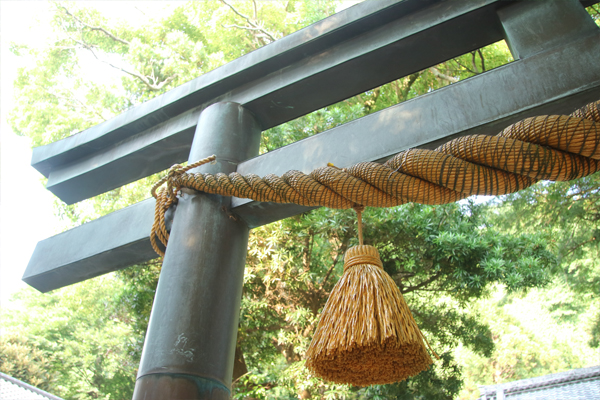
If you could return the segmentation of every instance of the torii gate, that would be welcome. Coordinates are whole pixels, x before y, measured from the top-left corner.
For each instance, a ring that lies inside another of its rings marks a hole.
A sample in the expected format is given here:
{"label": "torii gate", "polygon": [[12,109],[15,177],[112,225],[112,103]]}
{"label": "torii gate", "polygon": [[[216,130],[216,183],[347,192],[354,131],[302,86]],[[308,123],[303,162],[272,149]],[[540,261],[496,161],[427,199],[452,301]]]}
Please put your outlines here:
{"label": "torii gate", "polygon": [[[494,134],[509,124],[531,115],[566,114],[600,97],[600,31],[583,8],[599,0],[570,0],[535,2],[510,2],[495,0],[377,0],[354,6],[242,57],[109,120],[66,139],[33,150],[32,165],[49,179],[46,187],[69,205],[158,172],[187,159],[192,162],[214,153],[218,155],[218,164],[201,166],[196,171],[253,173],[260,176],[295,169],[307,173],[329,161],[342,168],[361,161],[382,161],[391,155],[411,147],[433,148],[453,138],[468,134]],[[176,210],[135,387],[134,399],[229,399],[246,251],[249,229],[309,210],[301,206],[264,203],[185,191]],[[156,258],[148,240],[154,212],[154,199],[149,199],[38,243],[22,280],[44,292]],[[505,38],[516,61],[263,155],[257,156],[261,131]]]}

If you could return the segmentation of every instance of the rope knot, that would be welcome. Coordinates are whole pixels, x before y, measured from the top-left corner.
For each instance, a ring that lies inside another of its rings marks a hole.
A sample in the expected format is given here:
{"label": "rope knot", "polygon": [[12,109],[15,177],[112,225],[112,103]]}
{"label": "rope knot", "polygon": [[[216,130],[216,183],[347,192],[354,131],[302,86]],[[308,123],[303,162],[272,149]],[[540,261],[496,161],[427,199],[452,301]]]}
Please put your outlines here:
{"label": "rope knot", "polygon": [[[172,205],[178,203],[177,195],[182,186],[184,186],[182,178],[189,170],[216,160],[216,156],[213,155],[188,165],[184,167],[180,164],[176,164],[170,167],[166,175],[157,182],[151,189],[152,196],[156,199],[155,214],[155,220],[152,227],[150,239],[152,247],[160,256],[164,256],[163,250],[158,246],[157,239],[166,247],[169,236],[165,223],[165,213]],[[166,181],[166,187],[162,186]]]}
{"label": "rope knot", "polygon": [[350,268],[357,265],[362,265],[367,264],[374,265],[382,269],[383,269],[383,265],[379,255],[378,251],[375,247],[368,245],[360,245],[349,248],[347,251],[344,258],[344,272]]}
{"label": "rope knot", "polygon": [[171,166],[167,174],[169,180],[177,177],[185,173],[185,171],[184,167],[180,164],[173,164],[175,165]]}

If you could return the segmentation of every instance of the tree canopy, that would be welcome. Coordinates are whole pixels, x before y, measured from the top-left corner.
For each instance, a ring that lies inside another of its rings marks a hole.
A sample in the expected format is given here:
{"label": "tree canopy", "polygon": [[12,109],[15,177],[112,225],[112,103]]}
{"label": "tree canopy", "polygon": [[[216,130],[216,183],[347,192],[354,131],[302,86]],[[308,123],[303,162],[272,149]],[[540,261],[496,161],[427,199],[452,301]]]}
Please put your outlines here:
{"label": "tree canopy", "polygon": [[[600,232],[598,174],[571,183],[549,184],[544,182],[487,206],[470,201],[440,206],[407,205],[388,209],[367,209],[364,216],[365,242],[379,249],[385,269],[398,285],[423,332],[441,357],[430,370],[398,384],[360,388],[329,384],[309,375],[302,360],[329,292],[341,274],[343,253],[357,242],[353,211],[317,210],[252,230],[249,243],[234,371],[235,398],[359,398],[448,399],[457,397],[465,384],[472,388],[476,379],[516,379],[540,372],[579,366],[589,361],[578,349],[600,344],[598,239]],[[160,13],[141,10],[143,22],[133,25],[81,3],[54,3],[52,44],[40,51],[14,42],[12,52],[33,57],[36,63],[20,70],[15,86],[17,105],[9,116],[14,132],[30,137],[34,145],[47,144],[86,129],[260,47],[336,12],[341,2],[307,0],[256,2],[226,1],[175,3]],[[43,295],[27,290],[16,296],[14,309],[5,310],[7,334],[0,343],[0,369],[69,399],[130,398],[160,269],[158,260]],[[263,132],[260,152],[266,152],[512,61],[505,42],[499,42],[392,82]],[[74,226],[148,197],[149,189],[161,173],[68,207],[57,201],[57,212]],[[546,305],[543,309],[560,329],[587,326],[577,349],[567,349],[564,341],[546,342],[535,351],[529,326],[510,313],[526,293]],[[94,76],[86,66],[95,65],[117,73],[117,80]],[[581,296],[569,299],[555,291],[558,286]],[[549,286],[555,293],[531,289]]]}

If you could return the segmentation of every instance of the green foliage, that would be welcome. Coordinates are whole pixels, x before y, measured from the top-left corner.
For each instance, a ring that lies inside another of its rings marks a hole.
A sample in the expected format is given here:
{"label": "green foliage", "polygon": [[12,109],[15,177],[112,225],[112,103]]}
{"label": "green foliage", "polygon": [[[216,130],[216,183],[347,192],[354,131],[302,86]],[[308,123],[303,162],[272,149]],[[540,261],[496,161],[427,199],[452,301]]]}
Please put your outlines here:
{"label": "green foliage", "polygon": [[[533,334],[503,310],[495,320],[496,306],[472,304],[488,295],[493,285],[502,285],[510,299],[547,284],[558,275],[569,289],[545,300],[552,324],[588,324],[587,339],[597,346],[599,334],[597,242],[598,176],[571,185],[539,186],[515,196],[491,211],[471,203],[432,207],[413,204],[386,210],[368,210],[365,214],[365,241],[379,248],[385,268],[401,289],[420,327],[441,357],[431,369],[405,382],[362,389],[326,383],[308,374],[302,359],[330,290],[341,275],[344,250],[357,243],[354,212],[321,209],[252,230],[250,237],[235,364],[235,398],[453,399],[464,384],[459,360],[465,364],[469,386],[482,370],[496,377],[498,371],[481,367],[489,362],[514,372],[500,374],[502,379],[527,375],[527,368],[540,372],[576,365],[582,360],[576,350],[569,352],[559,340],[538,348],[548,351],[558,342],[567,361],[558,364],[529,349]],[[15,43],[11,51],[34,61],[20,72],[15,85],[17,104],[8,121],[17,133],[30,137],[36,146],[73,135],[333,13],[340,2],[305,0],[259,2],[202,2],[174,3],[158,17],[149,16],[138,25],[107,16],[83,3],[56,3],[53,22],[56,34],[48,48],[35,49]],[[150,263],[45,295],[23,292],[19,300],[26,312],[9,311],[7,330],[23,330],[27,345],[35,350],[25,359],[19,343],[3,346],[3,365],[35,378],[66,398],[130,398],[160,269],[158,263]],[[266,152],[510,62],[512,58],[504,42],[499,42],[360,94],[264,132],[260,151]],[[57,205],[57,211],[72,227],[148,197],[149,187],[158,179],[157,175],[108,192],[73,206]],[[88,70],[89,60],[105,67],[106,79],[96,79]],[[521,359],[505,339],[513,339],[528,356]],[[466,362],[453,351],[461,348],[472,357]],[[560,294],[571,290],[581,295],[574,300]],[[118,79],[108,79],[109,73],[119,73]]]}
{"label": "green foliage", "polygon": [[[31,364],[27,371],[23,370],[17,377],[22,377],[28,382],[39,380],[40,373],[35,373],[35,368],[45,371],[42,380],[53,392],[67,399],[122,399],[131,397],[138,361],[131,358],[130,353],[136,347],[136,340],[129,323],[129,311],[118,301],[123,287],[121,281],[109,275],[45,294],[39,293],[32,289],[25,289],[17,293],[11,303],[11,308],[4,309],[3,328],[7,334],[7,343],[20,344],[9,339],[17,335],[33,350],[25,362],[11,356],[3,357],[3,369],[9,370],[8,364],[18,365],[9,369],[15,371],[19,364]],[[11,349],[6,344],[3,349]]]}
{"label": "green foliage", "polygon": [[147,330],[156,289],[161,268],[161,264],[157,259],[144,264],[117,271],[115,274],[117,279],[121,280],[122,288],[117,294],[117,302],[123,310],[123,321],[131,328],[130,341],[128,348],[128,356],[133,363],[137,363],[141,357],[144,341],[144,337]]}
{"label": "green foliage", "polygon": [[[542,285],[548,282],[549,272],[555,262],[554,256],[546,250],[543,240],[539,235],[501,235],[495,230],[487,226],[481,207],[469,202],[461,208],[458,204],[436,207],[428,207],[416,204],[411,204],[395,209],[374,211],[381,216],[376,220],[370,232],[381,230],[386,232],[386,237],[366,238],[382,248],[382,257],[390,257],[393,261],[393,265],[385,265],[394,277],[400,274],[408,283],[400,283],[401,292],[408,292],[419,288],[422,282],[427,282],[429,289],[452,293],[457,300],[466,301],[482,295],[484,289],[489,282],[496,281],[506,284],[510,290],[514,290]],[[431,274],[437,279],[430,281],[424,279]],[[443,276],[452,276],[452,280],[438,278]],[[403,243],[403,247],[397,248],[396,243]]]}
{"label": "green foliage", "polygon": [[466,350],[459,350],[458,355],[465,367],[466,390],[461,394],[461,398],[474,398],[477,392],[475,384],[491,384],[532,377],[597,364],[594,348],[600,345],[600,259],[598,237],[600,230],[600,173],[569,182],[541,182],[527,189],[497,200],[490,205],[488,223],[507,234],[537,234],[556,256],[558,264],[554,270],[552,283],[544,290],[535,289],[522,299],[499,288],[491,301],[477,303],[475,308],[489,325],[492,332],[495,349],[490,359],[476,356]]}
{"label": "green foliage", "polygon": [[[15,132],[32,137],[34,146],[51,143],[104,121],[130,108],[191,80],[272,41],[333,13],[338,2],[305,0],[292,2],[260,2],[254,10],[252,2],[235,2],[234,7],[261,27],[260,31],[244,28],[240,18],[221,2],[193,2],[183,3],[172,10],[171,14],[159,20],[150,19],[139,27],[130,27],[122,20],[110,18],[82,3],[55,3],[54,26],[58,34],[47,51],[38,51],[19,44],[11,44],[11,50],[18,55],[27,55],[35,59],[35,66],[20,70],[15,86],[17,104],[10,117],[10,122]],[[81,58],[90,55],[100,63],[123,73],[120,82],[113,81],[108,85],[99,83],[82,68]]]}
{"label": "green foliage", "polygon": [[[362,398],[376,392],[389,395],[402,392],[406,398],[450,398],[460,390],[462,379],[451,350],[462,343],[478,354],[490,355],[493,348],[488,327],[478,320],[477,314],[469,313],[467,307],[469,302],[483,295],[490,283],[505,283],[514,291],[546,284],[556,261],[536,235],[503,235],[486,226],[480,206],[468,203],[462,206],[455,204],[434,207],[411,204],[391,209],[367,209],[364,217],[365,243],[378,247],[385,269],[399,285],[419,325],[435,348],[442,352],[442,360],[424,375],[391,387],[364,389],[358,392]],[[344,396],[352,396],[353,388],[333,387],[318,380],[311,380],[297,372],[329,292],[341,275],[343,255],[348,246],[356,244],[355,212],[318,209],[305,216],[291,218],[254,230],[251,235],[245,280],[238,344],[243,351],[248,372],[236,387],[238,397],[251,396],[268,399],[271,394],[261,394],[265,387],[279,387],[282,375],[289,376],[290,372],[281,366],[287,362],[294,375],[293,387],[326,397],[326,392],[345,390]]]}
{"label": "green foliage", "polygon": [[[221,2],[193,2],[181,3],[159,18],[148,18],[138,26],[129,26],[125,20],[109,17],[83,3],[71,2],[55,2],[53,23],[56,33],[48,48],[41,50],[18,44],[11,44],[12,52],[32,59],[31,67],[20,69],[15,85],[15,108],[9,113],[9,122],[14,132],[31,138],[33,146],[44,145],[72,135],[105,121],[129,109],[222,65],[335,12],[338,1],[302,1],[286,2],[257,2],[255,10],[252,2],[233,2],[232,7],[249,18],[249,23]],[[159,178],[155,175],[70,206],[57,201],[56,210],[72,227],[119,209],[148,197],[150,188]],[[98,68],[104,67],[105,76],[92,75],[89,70],[90,56]],[[116,73],[120,73],[119,79],[108,79]],[[256,24],[258,31],[248,23]]]}
{"label": "green foliage", "polygon": [[[162,18],[150,18],[139,26],[128,26],[126,21],[109,17],[80,3],[55,3],[54,27],[57,33],[47,50],[35,50],[15,43],[11,47],[14,53],[30,57],[34,66],[22,69],[15,84],[16,106],[9,115],[9,122],[16,133],[30,137],[34,146],[47,144],[74,134],[104,121],[222,65],[333,13],[339,3],[334,1],[316,1],[304,0],[288,2],[258,2],[256,9],[253,2],[191,2],[178,5]],[[511,61],[510,53],[502,41],[455,59],[390,83],[285,124],[264,132],[261,151],[269,151],[317,133]],[[74,226],[93,219],[148,197],[149,189],[159,176],[152,176],[71,206],[56,203],[57,212]],[[90,74],[84,60],[91,58],[108,73],[121,73],[120,79],[100,79]],[[247,21],[238,14],[248,17]]]}
{"label": "green foliage", "polygon": [[593,292],[597,294],[600,287],[600,174],[596,174],[573,181],[552,183],[542,182],[532,187],[506,197],[495,213],[494,222],[504,229],[514,232],[543,232],[545,239],[555,249],[562,267],[562,278],[573,287],[582,292]]}
{"label": "green foliage", "polygon": [[[461,394],[460,399],[476,398],[478,394],[477,385],[503,383],[597,364],[596,352],[588,346],[590,335],[580,328],[594,311],[582,308],[584,302],[562,285],[554,285],[547,289],[533,289],[526,296],[520,297],[508,293],[501,287],[496,288],[491,299],[487,301],[477,301],[473,307],[480,315],[481,322],[490,326],[495,347],[491,357],[482,357],[465,348],[458,348],[457,356],[464,365],[465,389]],[[569,309],[576,312],[570,312],[565,319],[564,312]],[[561,303],[568,307],[556,307]]]}
{"label": "green foliage", "polygon": [[56,382],[56,377],[57,373],[52,369],[53,359],[53,354],[47,354],[34,343],[27,340],[27,338],[17,333],[10,333],[0,335],[0,371],[6,374],[43,390],[52,391]]}
{"label": "green foliage", "polygon": [[588,6],[586,9],[592,18],[599,27],[600,27],[600,5],[596,4],[595,4]]}
{"label": "green foliage", "polygon": [[[586,305],[581,307],[591,307],[597,311],[600,298],[600,173],[573,181],[552,183],[542,182],[520,192],[510,195],[492,211],[492,222],[508,232],[537,232],[557,255],[560,267],[557,271],[558,282],[565,285],[580,298],[585,299]],[[589,342],[598,347],[599,339],[600,312],[596,312],[595,320],[590,320],[587,330],[594,333]]]}

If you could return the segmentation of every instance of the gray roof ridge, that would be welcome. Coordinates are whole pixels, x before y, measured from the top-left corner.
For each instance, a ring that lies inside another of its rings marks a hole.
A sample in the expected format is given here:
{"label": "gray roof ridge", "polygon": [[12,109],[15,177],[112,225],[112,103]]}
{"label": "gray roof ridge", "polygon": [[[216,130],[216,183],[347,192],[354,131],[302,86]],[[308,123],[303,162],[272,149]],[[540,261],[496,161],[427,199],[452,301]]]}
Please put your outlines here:
{"label": "gray roof ridge", "polygon": [[62,398],[58,397],[36,387],[5,374],[0,371],[0,378],[16,385],[20,387],[46,397],[51,400],[63,400]]}
{"label": "gray roof ridge", "polygon": [[515,381],[492,385],[483,385],[479,386],[481,395],[494,393],[499,389],[503,389],[504,393],[514,393],[532,391],[543,388],[556,387],[591,380],[594,378],[600,378],[600,365],[589,367],[569,370],[537,377],[524,379]]}
{"label": "gray roof ridge", "polygon": [[[570,370],[534,378],[530,379],[538,381],[532,382],[523,382],[523,384],[518,384],[512,387],[506,388],[505,392],[507,393],[525,391],[534,389],[559,386],[590,380],[596,377],[600,377],[600,366],[590,367]],[[547,378],[543,379],[536,380],[539,378]]]}

